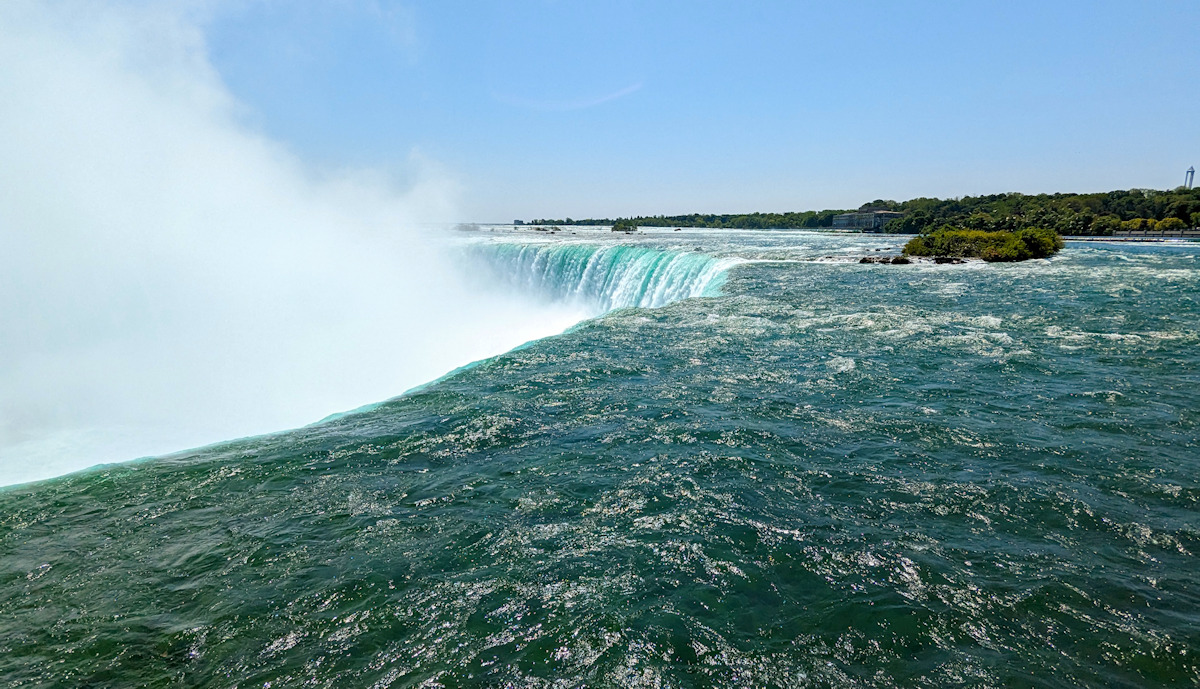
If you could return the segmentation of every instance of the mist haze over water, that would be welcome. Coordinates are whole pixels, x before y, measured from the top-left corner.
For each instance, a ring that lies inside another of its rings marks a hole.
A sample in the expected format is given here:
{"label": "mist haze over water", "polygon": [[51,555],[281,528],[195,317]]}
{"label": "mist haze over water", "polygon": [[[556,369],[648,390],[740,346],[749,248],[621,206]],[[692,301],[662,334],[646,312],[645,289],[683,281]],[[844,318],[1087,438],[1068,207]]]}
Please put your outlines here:
{"label": "mist haze over water", "polygon": [[415,156],[405,188],[370,170],[313,171],[282,147],[240,123],[238,108],[208,64],[202,34],[182,10],[85,3],[44,4],[17,0],[0,6],[0,240],[0,485],[38,479],[97,464],[178,450],[208,442],[293,427],[397,394],[459,366],[563,329],[583,314],[465,287],[430,224],[452,219],[453,185]]}

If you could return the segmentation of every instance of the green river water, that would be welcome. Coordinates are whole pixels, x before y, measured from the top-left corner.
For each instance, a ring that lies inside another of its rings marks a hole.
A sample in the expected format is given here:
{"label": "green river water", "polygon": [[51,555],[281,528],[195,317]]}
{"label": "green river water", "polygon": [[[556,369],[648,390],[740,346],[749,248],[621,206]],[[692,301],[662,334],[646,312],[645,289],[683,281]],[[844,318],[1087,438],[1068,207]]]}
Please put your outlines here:
{"label": "green river water", "polygon": [[604,315],[366,410],[300,429],[0,490],[0,685],[16,687],[583,687],[1193,686],[1200,682],[1200,335],[1200,245],[1072,244],[1053,260],[1007,265],[859,265],[853,258],[899,247],[902,238],[788,232],[655,232],[616,240],[604,233],[546,237],[507,230],[464,241],[462,259],[511,289],[590,304]]}

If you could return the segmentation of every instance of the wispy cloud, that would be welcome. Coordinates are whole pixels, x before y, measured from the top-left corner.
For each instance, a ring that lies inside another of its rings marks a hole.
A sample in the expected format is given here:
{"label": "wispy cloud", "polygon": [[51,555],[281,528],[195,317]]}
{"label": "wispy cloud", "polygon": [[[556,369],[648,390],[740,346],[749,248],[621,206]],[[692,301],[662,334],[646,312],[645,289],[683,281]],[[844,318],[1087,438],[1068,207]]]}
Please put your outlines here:
{"label": "wispy cloud", "polygon": [[601,96],[569,100],[527,99],[498,92],[494,90],[490,93],[497,101],[510,106],[543,111],[569,111],[585,109],[597,106],[629,96],[643,88],[644,83],[639,81],[616,91]]}

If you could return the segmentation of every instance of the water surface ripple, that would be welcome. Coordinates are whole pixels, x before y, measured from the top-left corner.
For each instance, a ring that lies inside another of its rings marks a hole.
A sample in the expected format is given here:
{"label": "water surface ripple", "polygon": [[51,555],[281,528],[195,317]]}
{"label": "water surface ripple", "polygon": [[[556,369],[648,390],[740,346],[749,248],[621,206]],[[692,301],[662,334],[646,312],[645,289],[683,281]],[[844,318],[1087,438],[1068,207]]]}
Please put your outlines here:
{"label": "water surface ripple", "polygon": [[1197,248],[1074,245],[1053,260],[1014,265],[880,266],[825,259],[897,245],[894,238],[684,232],[626,241],[754,261],[729,268],[721,293],[648,308],[623,308],[364,412],[295,431],[0,491],[0,683],[10,686],[417,687],[494,686],[867,686],[1180,686],[1200,683],[1200,514],[1197,510],[1200,294]]}

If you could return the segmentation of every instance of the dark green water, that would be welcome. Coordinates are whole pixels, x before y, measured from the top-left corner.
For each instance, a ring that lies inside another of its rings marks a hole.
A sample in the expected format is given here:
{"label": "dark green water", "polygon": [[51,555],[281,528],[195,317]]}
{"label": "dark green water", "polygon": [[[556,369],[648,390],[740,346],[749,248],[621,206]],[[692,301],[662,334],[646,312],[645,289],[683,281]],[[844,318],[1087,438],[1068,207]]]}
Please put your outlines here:
{"label": "dark green water", "polygon": [[735,235],[684,233],[631,241],[726,258],[789,259],[732,266],[718,295],[615,311],[371,410],[295,431],[0,491],[0,683],[10,686],[412,687],[501,686],[1044,686],[1190,686],[1200,683],[1200,428],[1200,284],[1199,247],[1073,245],[1053,261],[1006,266],[875,266],[805,260],[895,246],[895,240],[770,233]]}

